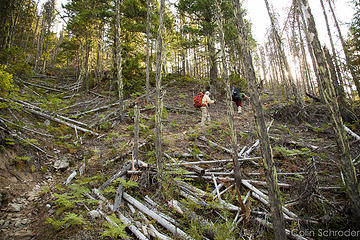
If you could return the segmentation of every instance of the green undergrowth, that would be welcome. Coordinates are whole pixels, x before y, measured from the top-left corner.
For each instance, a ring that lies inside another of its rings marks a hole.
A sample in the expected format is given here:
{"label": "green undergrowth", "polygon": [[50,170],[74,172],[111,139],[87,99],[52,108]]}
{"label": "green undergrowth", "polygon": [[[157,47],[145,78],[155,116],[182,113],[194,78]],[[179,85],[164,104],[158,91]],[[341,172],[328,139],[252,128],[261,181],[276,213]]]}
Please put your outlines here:
{"label": "green undergrowth", "polygon": [[[126,225],[114,214],[108,216],[116,225],[110,223],[103,219],[94,221],[88,214],[89,211],[98,209],[103,203],[102,201],[92,199],[87,196],[92,195],[92,189],[97,187],[106,179],[101,175],[90,177],[80,177],[72,182],[75,183],[68,185],[59,184],[52,193],[49,189],[41,194],[45,198],[47,194],[51,194],[54,200],[51,203],[56,211],[54,215],[46,218],[45,223],[50,225],[61,235],[66,235],[70,232],[78,232],[79,230],[91,230],[96,232],[99,237],[107,239],[108,238],[114,239],[121,238],[129,238],[125,230]],[[137,183],[132,181],[127,181],[121,178],[119,178],[102,191],[99,192],[108,199],[114,199],[118,185],[123,185],[125,189],[135,188],[139,187]]]}

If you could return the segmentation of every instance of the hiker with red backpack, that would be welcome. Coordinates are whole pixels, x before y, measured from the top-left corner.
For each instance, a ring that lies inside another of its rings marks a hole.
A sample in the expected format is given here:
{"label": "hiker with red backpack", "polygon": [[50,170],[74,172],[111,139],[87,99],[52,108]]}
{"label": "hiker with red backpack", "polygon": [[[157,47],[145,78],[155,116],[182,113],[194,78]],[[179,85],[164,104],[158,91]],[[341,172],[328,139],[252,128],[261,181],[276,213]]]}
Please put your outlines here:
{"label": "hiker with red backpack", "polygon": [[211,120],[208,109],[209,108],[209,104],[211,104],[215,103],[216,100],[211,100],[210,97],[210,92],[208,91],[206,91],[204,95],[202,92],[199,92],[194,98],[194,107],[196,108],[200,108],[202,113],[201,124],[201,126],[205,126],[205,122],[207,121],[211,121]]}

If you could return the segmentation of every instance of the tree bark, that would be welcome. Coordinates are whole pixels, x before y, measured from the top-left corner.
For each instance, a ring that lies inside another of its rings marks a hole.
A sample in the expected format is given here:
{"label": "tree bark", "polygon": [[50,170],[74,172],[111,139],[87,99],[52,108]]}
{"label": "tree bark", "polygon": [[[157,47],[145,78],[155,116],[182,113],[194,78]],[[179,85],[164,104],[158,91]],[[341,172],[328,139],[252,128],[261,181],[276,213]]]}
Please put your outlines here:
{"label": "tree bark", "polygon": [[348,66],[352,76],[354,82],[358,93],[359,98],[360,96],[360,78],[358,74],[356,74],[356,72],[354,68],[350,62],[350,54],[347,47],[344,39],[341,32],[338,22],[336,17],[330,0],[327,0],[335,23],[335,25],[337,29],[339,37],[340,38],[344,53],[345,54],[346,66]]}
{"label": "tree bark", "polygon": [[155,144],[156,152],[157,166],[160,176],[161,176],[163,168],[162,147],[162,128],[161,124],[162,106],[161,82],[162,56],[162,39],[164,19],[165,4],[165,0],[161,0],[160,5],[160,14],[159,25],[157,34],[157,38],[156,69],[156,96],[155,115],[155,119],[156,137]]}
{"label": "tree bark", "polygon": [[85,84],[86,93],[87,92],[89,92],[89,80],[88,73],[89,65],[89,61],[91,46],[91,42],[92,42],[90,38],[88,36],[85,43],[85,56],[84,63],[83,68],[84,66],[83,73],[83,84]]}
{"label": "tree bark", "polygon": [[[37,46],[37,52],[35,62],[35,68],[34,66],[35,71],[38,71],[39,65],[40,60],[41,60],[43,44],[44,32],[45,34],[44,25],[45,27],[44,15],[41,24],[40,37],[39,35]],[[40,17],[39,18],[40,20]]]}
{"label": "tree bark", "polygon": [[146,34],[146,38],[147,42],[146,49],[146,102],[149,103],[150,101],[150,52],[149,54],[150,46],[150,16],[151,4],[151,0],[147,0],[147,17]]}
{"label": "tree bark", "polygon": [[[324,87],[320,79],[319,66],[318,66],[315,54],[315,50],[311,44],[307,44],[308,48],[308,51],[311,57],[312,63],[313,68],[316,76],[319,93],[321,98],[321,102],[323,103],[325,102],[323,98],[324,94],[323,95],[324,89]],[[296,8],[299,8],[299,11],[297,11],[298,15],[300,15],[302,19],[302,24],[303,22],[305,36],[307,43],[310,43],[312,38],[309,33],[306,29],[309,27],[307,22],[306,21],[304,14],[301,9],[301,6],[297,4],[300,2],[297,0],[295,4],[296,4]],[[298,23],[301,24],[298,18],[297,16]]]}
{"label": "tree bark", "polygon": [[[224,29],[221,15],[221,11],[220,6],[218,0],[215,0],[216,8],[217,23],[219,27],[220,43],[222,58],[223,74],[225,81],[226,101],[228,120],[230,131],[231,147],[232,149],[231,154],[234,166],[234,171],[235,183],[238,191],[241,192],[241,182],[242,176],[240,166],[238,159],[237,143],[237,139],[236,130],[234,124],[234,109],[232,104],[231,95],[231,91],[230,82],[227,64],[226,62],[225,43]],[[245,213],[245,209],[243,209],[244,214]],[[241,201],[241,199],[238,200]]]}
{"label": "tree bark", "polygon": [[255,113],[255,117],[257,126],[257,131],[264,159],[263,162],[266,174],[266,180],[268,187],[271,210],[273,221],[275,239],[279,240],[286,239],[285,227],[280,198],[280,193],[278,185],[276,168],[274,164],[273,157],[266,126],[265,125],[264,116],[256,85],[256,78],[255,71],[253,67],[252,58],[247,37],[244,31],[244,23],[239,0],[233,0],[233,5],[236,15],[236,22],[239,34],[240,40],[242,44],[241,50],[244,59],[246,74],[249,84],[249,93],[252,100],[252,106]]}
{"label": "tree bark", "polygon": [[121,36],[120,15],[120,9],[121,0],[116,0],[115,9],[116,7],[116,21],[115,26],[116,54],[116,60],[118,87],[119,108],[121,122],[122,121],[124,120],[124,104],[123,89],[122,68],[122,58],[121,53],[122,49],[121,44]]}
{"label": "tree bark", "polygon": [[133,153],[132,166],[132,170],[135,170],[135,166],[134,162],[138,160],[139,144],[139,128],[140,110],[139,108],[136,104],[134,109],[135,113],[134,128],[134,148]]}
{"label": "tree bark", "polygon": [[[340,99],[340,102],[345,103],[345,97],[344,86],[340,69],[338,62],[338,59],[334,43],[329,24],[328,18],[326,12],[325,6],[324,5],[323,0],[320,0],[321,5],[322,7],[325,20],[328,34],[331,46],[332,53],[334,60],[334,69],[336,73],[336,74],[332,76],[336,79],[333,79],[334,83],[337,82],[337,83],[335,86]],[[331,59],[332,58],[328,59],[331,60]]]}
{"label": "tree bark", "polygon": [[[179,238],[187,240],[193,239],[180,229],[175,226],[171,223],[167,221],[156,213],[148,208],[147,207],[125,192],[123,194],[124,199],[144,213],[154,219],[161,225],[169,231],[174,234],[174,238],[178,239]],[[162,3],[165,0],[161,0]]]}
{"label": "tree bark", "polygon": [[51,26],[53,19],[53,14],[55,7],[55,0],[50,0],[52,1],[48,1],[45,6],[46,6],[46,12],[44,13],[46,20],[47,29],[46,30],[46,38],[44,52],[44,58],[43,62],[42,71],[44,73],[46,68],[47,58],[48,46],[49,42],[49,38],[51,33],[50,28],[51,30]]}
{"label": "tree bark", "polygon": [[207,44],[209,53],[209,64],[210,68],[209,72],[210,82],[210,87],[211,87],[213,92],[216,92],[217,86],[218,71],[217,64],[216,59],[217,61],[216,54],[215,41],[215,37],[211,35],[209,35],[207,40]]}

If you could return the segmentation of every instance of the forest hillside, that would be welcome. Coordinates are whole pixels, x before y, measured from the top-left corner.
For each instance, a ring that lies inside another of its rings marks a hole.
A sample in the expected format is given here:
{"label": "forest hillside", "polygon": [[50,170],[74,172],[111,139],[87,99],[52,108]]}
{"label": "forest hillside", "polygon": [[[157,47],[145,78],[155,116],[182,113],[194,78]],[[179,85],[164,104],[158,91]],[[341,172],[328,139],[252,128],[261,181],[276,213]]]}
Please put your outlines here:
{"label": "forest hillside", "polygon": [[[316,23],[307,0],[294,0],[285,14],[289,17],[282,27],[271,1],[263,0],[271,23],[264,43],[257,43],[252,36],[252,25],[246,18],[246,9],[240,0],[180,0],[175,2],[146,0],[96,0],[88,1],[70,0],[59,9],[54,0],[50,0],[41,5],[39,1],[23,0],[19,1],[1,1],[0,36],[0,239],[256,239],[359,239],[360,197],[358,177],[360,157],[359,15],[360,5],[353,0],[355,14],[346,37],[341,34],[335,13],[336,1],[320,0],[323,9],[331,44],[327,46],[320,42]],[[194,98],[200,92],[210,92],[208,106],[194,107]],[[66,23],[60,32],[53,31],[58,18]],[[235,94],[237,87],[244,97],[238,99]]]}

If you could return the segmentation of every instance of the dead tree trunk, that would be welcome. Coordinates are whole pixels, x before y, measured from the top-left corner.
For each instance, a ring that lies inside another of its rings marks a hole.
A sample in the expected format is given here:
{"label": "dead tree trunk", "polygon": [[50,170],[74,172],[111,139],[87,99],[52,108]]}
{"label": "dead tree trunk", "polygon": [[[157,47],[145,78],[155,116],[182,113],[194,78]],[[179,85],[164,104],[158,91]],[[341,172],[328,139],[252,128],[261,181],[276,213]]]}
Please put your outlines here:
{"label": "dead tree trunk", "polygon": [[85,54],[83,74],[83,84],[85,84],[86,93],[87,92],[89,92],[89,80],[88,73],[89,65],[89,61],[91,46],[91,39],[88,37],[86,40],[85,50]]}
{"label": "dead tree trunk", "polygon": [[290,70],[290,67],[286,56],[283,49],[283,44],[281,40],[280,36],[276,27],[274,17],[270,10],[268,0],[265,0],[266,7],[270,18],[271,22],[272,29],[274,33],[275,42],[279,52],[281,60],[284,65],[286,72],[286,79],[288,79],[290,85],[291,85],[293,93],[295,97],[295,102],[301,107],[305,106],[304,105],[303,99],[301,98],[296,85],[295,86],[295,81]]}
{"label": "dead tree trunk", "polygon": [[161,83],[162,56],[162,49],[163,51],[162,43],[162,39],[164,18],[165,4],[165,0],[161,0],[160,5],[160,15],[158,31],[157,36],[157,42],[156,65],[156,95],[155,116],[155,120],[156,136],[155,145],[156,151],[157,167],[161,177],[163,167],[162,148],[162,133],[161,124],[162,106]]}
{"label": "dead tree trunk", "polygon": [[263,73],[263,77],[262,81],[264,85],[265,84],[268,82],[267,77],[267,71],[266,62],[266,58],[265,54],[264,49],[265,48],[261,47],[259,49],[260,56],[261,66]]}
{"label": "dead tree trunk", "polygon": [[319,70],[320,79],[325,87],[323,97],[328,108],[331,114],[333,128],[335,133],[338,147],[341,154],[341,167],[344,177],[348,197],[353,205],[354,215],[358,220],[360,216],[360,200],[359,185],[356,174],[356,170],[353,164],[349,145],[343,125],[343,121],[339,110],[339,106],[336,97],[334,86],[332,85],[329,67],[326,61],[325,56],[320,43],[313,15],[312,15],[310,7],[307,0],[300,0],[302,9],[306,17],[307,25],[307,31],[313,36],[311,41],[307,44],[311,44],[314,50],[314,53]]}
{"label": "dead tree trunk", "polygon": [[133,153],[132,166],[132,170],[135,170],[135,160],[137,163],[138,158],[139,148],[139,127],[140,111],[139,107],[136,105],[135,104],[134,113],[135,111],[134,128],[134,148]]}
{"label": "dead tree trunk", "polygon": [[266,181],[268,186],[270,206],[272,215],[275,239],[280,240],[285,240],[286,238],[285,228],[280,197],[280,193],[277,180],[277,174],[273,159],[272,152],[267,131],[265,124],[264,116],[256,85],[256,76],[252,61],[250,50],[246,33],[244,31],[244,23],[239,0],[232,0],[236,15],[236,22],[239,34],[240,40],[242,44],[241,50],[246,68],[246,77],[249,83],[249,91],[253,108],[255,115],[257,127],[257,131],[263,156],[263,162],[266,174]]}
{"label": "dead tree trunk", "polygon": [[[324,93],[323,95],[324,87],[320,79],[321,78],[319,72],[319,67],[316,61],[315,52],[312,45],[310,44],[307,44],[308,48],[308,51],[311,57],[312,62],[312,66],[313,66],[317,81],[319,92],[321,99],[322,103],[324,103],[324,98],[323,100]],[[299,10],[295,12],[298,14],[297,16],[297,20],[299,25],[301,24],[298,17],[299,14],[301,16],[306,40],[309,43],[311,42],[312,37],[306,29],[308,28],[306,20],[304,15],[301,9],[300,5],[297,4],[300,2],[296,1],[296,9],[300,9]]]}
{"label": "dead tree trunk", "polygon": [[121,36],[120,15],[120,9],[121,0],[116,0],[115,9],[116,7],[116,21],[115,25],[116,53],[116,60],[117,70],[118,90],[119,106],[120,118],[122,122],[124,119],[124,104],[123,89],[122,68],[122,62],[121,49],[122,51],[121,42]]}
{"label": "dead tree trunk", "polygon": [[336,51],[334,44],[332,35],[329,24],[328,18],[326,12],[325,6],[324,5],[323,0],[320,0],[321,5],[322,7],[325,20],[328,34],[331,46],[332,54],[333,55],[336,73],[337,74],[333,76],[337,78],[332,80],[338,82],[337,87],[337,89],[336,89],[339,96],[341,98],[340,101],[341,102],[345,103],[344,98],[345,98],[344,85],[340,69],[338,62],[338,59]]}
{"label": "dead tree trunk", "polygon": [[242,201],[240,193],[241,187],[242,174],[241,173],[240,164],[238,160],[237,145],[237,141],[236,130],[234,124],[234,109],[232,104],[231,95],[231,91],[230,82],[227,64],[226,60],[225,43],[224,29],[221,15],[221,11],[220,6],[218,0],[215,0],[216,7],[216,11],[217,23],[219,27],[220,40],[220,44],[222,57],[223,73],[225,81],[226,101],[228,118],[230,131],[231,143],[232,150],[231,153],[234,166],[234,170],[235,184],[238,191],[240,197],[239,201],[244,215],[247,211]]}
{"label": "dead tree trunk", "polygon": [[333,85],[334,85],[338,98],[339,106],[341,113],[342,116],[345,121],[351,121],[352,118],[349,113],[351,111],[347,110],[350,109],[348,102],[347,104],[344,88],[344,83],[342,77],[341,71],[338,63],[338,59],[331,32],[323,0],[320,0],[327,28],[327,30],[331,46],[332,52],[332,57],[329,52],[330,51],[324,51],[325,55],[331,71]]}
{"label": "dead tree trunk", "polygon": [[207,41],[207,45],[209,53],[209,58],[210,70],[209,74],[210,80],[210,87],[211,87],[213,92],[216,93],[217,86],[218,70],[216,60],[216,55],[215,40],[214,33],[213,33],[209,35]]}
{"label": "dead tree trunk", "polygon": [[333,8],[331,4],[331,1],[327,0],[335,23],[339,36],[345,54],[346,66],[348,66],[350,71],[353,78],[353,80],[357,89],[358,95],[360,98],[360,79],[359,74],[357,74],[354,68],[350,62],[350,54],[347,47],[344,39],[341,32],[337,19],[334,12]]}
{"label": "dead tree trunk", "polygon": [[49,42],[49,38],[51,33],[50,31],[52,22],[54,17],[53,16],[54,11],[55,7],[55,0],[50,0],[52,1],[48,1],[45,5],[46,13],[45,11],[44,15],[46,22],[47,27],[46,32],[46,38],[44,50],[44,57],[43,61],[42,72],[44,73],[46,69],[47,60],[48,48]]}
{"label": "dead tree trunk", "polygon": [[146,102],[149,103],[150,99],[150,59],[150,55],[149,51],[150,47],[150,20],[151,0],[147,0],[147,14],[146,37],[147,41],[146,50]]}
{"label": "dead tree trunk", "polygon": [[[35,64],[34,68],[37,73],[39,67],[39,63],[41,59],[42,54],[43,42],[43,41],[45,30],[44,28],[45,24],[44,16],[42,17],[41,26],[40,35],[38,39],[37,47],[37,51],[36,55]],[[39,18],[40,20],[40,17]]]}
{"label": "dead tree trunk", "polygon": [[304,43],[302,39],[301,25],[299,19],[299,14],[296,14],[296,18],[298,29],[299,38],[301,54],[302,58],[301,59],[301,65],[303,66],[302,71],[303,69],[302,76],[306,79],[307,91],[308,92],[313,94],[315,93],[313,81],[311,80],[309,70],[309,65],[306,58],[306,53]]}

